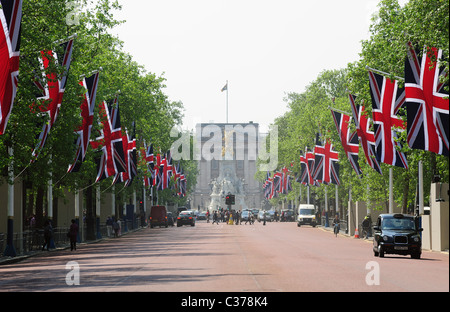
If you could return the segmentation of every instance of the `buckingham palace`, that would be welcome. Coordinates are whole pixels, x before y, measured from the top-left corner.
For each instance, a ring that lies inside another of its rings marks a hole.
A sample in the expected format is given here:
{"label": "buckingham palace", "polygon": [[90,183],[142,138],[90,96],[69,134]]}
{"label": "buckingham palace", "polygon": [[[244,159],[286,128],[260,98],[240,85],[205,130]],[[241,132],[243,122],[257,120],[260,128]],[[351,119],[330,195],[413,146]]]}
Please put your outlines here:
{"label": "buckingham palace", "polygon": [[248,123],[201,123],[196,125],[196,156],[199,172],[195,189],[190,196],[191,208],[195,210],[216,210],[225,207],[225,195],[229,193],[236,195],[236,201],[233,208],[239,210],[247,208],[260,208],[264,198],[261,183],[254,178],[257,170],[259,127],[257,123],[250,122]]}

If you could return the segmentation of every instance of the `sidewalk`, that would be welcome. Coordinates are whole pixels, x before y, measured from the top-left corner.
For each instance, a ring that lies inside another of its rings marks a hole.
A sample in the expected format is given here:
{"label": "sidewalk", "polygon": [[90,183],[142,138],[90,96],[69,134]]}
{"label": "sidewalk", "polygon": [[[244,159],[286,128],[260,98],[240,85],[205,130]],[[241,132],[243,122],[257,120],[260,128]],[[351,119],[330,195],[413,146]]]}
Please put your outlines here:
{"label": "sidewalk", "polygon": [[[38,250],[30,252],[27,254],[21,255],[14,257],[0,255],[0,265],[6,265],[16,263],[34,256],[47,253],[51,253],[57,251],[65,250],[70,248],[70,243],[63,246],[57,247],[48,251]],[[81,246],[89,244],[94,244],[105,240],[116,239],[112,237],[102,237],[102,238],[94,240],[82,242],[83,243],[77,243],[77,246]],[[129,230],[121,235],[118,239],[128,234],[138,231],[142,229],[147,228],[147,226],[143,227],[139,227],[138,229]]]}

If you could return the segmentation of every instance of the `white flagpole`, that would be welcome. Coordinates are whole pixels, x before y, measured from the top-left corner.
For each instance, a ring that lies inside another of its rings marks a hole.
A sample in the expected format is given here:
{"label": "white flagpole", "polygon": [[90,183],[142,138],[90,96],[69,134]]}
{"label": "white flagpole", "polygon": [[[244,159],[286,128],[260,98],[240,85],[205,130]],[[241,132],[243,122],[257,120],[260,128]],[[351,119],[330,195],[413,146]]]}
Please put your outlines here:
{"label": "white flagpole", "polygon": [[226,86],[226,123],[228,123],[228,81],[227,79]]}
{"label": "white flagpole", "polygon": [[389,213],[393,213],[393,207],[394,203],[393,196],[393,169],[391,166],[389,169]]}

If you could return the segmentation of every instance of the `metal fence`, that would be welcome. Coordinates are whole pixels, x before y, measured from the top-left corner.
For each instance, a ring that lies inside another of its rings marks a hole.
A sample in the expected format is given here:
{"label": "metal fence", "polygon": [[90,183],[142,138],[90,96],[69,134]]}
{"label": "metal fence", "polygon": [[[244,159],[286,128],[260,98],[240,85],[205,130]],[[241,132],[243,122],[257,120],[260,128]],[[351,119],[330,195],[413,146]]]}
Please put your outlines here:
{"label": "metal fence", "polygon": [[[13,243],[17,256],[29,255],[38,251],[42,250],[44,243],[44,229],[36,229],[28,230],[27,230],[13,234]],[[70,227],[57,227],[53,229],[53,234],[52,238],[54,244],[53,248],[63,248],[69,246],[70,242],[67,236]],[[136,229],[146,224],[141,224],[140,218],[136,218],[135,223],[131,220],[121,221],[121,233],[123,234]],[[99,229],[97,230],[97,238],[101,238],[114,237],[113,233],[108,233],[106,223],[101,223]],[[0,260],[7,245],[7,235],[4,233],[0,233]],[[81,242],[86,242],[86,224],[84,221],[79,228],[79,234]]]}

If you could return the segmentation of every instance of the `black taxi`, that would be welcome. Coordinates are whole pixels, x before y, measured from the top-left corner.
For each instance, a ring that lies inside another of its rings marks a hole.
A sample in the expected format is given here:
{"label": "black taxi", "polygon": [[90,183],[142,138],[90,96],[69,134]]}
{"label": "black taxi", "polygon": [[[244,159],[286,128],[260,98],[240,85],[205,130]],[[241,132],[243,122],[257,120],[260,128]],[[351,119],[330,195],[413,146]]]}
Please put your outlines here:
{"label": "black taxi", "polygon": [[378,217],[374,230],[373,248],[374,256],[384,257],[385,254],[411,255],[411,258],[416,259],[420,259],[421,253],[421,240],[420,233],[423,229],[418,227],[418,223],[415,216],[396,213],[398,214],[382,214]]}

